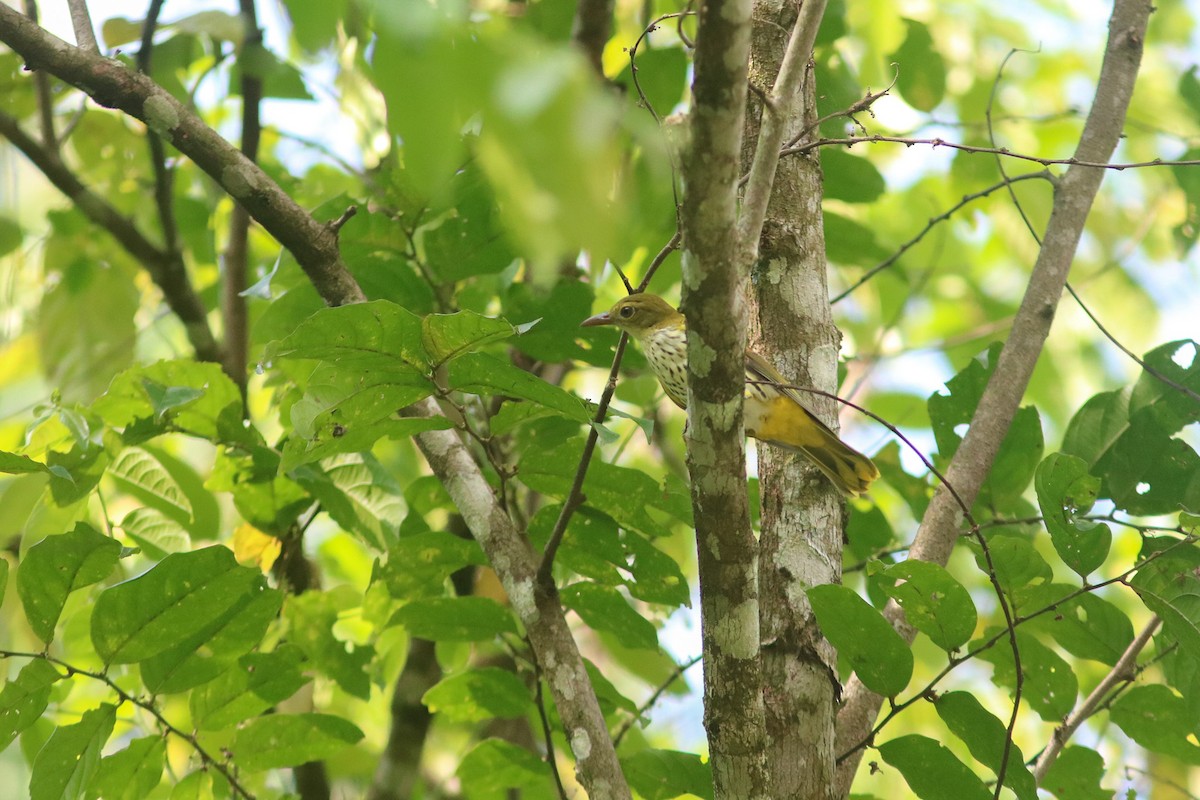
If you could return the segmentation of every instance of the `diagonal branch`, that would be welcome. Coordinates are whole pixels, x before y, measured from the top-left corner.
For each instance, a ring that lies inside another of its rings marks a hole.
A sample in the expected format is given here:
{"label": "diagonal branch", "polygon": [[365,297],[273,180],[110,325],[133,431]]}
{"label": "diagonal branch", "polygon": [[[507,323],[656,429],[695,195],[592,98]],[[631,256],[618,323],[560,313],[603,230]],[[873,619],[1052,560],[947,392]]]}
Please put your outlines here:
{"label": "diagonal branch", "polygon": [[337,305],[366,300],[341,258],[335,231],[314,219],[258,167],[179,101],[148,77],[131,71],[118,61],[87,52],[52,35],[9,6],[0,4],[0,40],[24,58],[31,69],[44,69],[69,84],[83,90],[102,106],[118,109],[138,119],[173,144],[219,184],[293,255],[327,303]]}
{"label": "diagonal branch", "polygon": [[63,162],[56,151],[35,141],[23,131],[15,118],[0,111],[0,135],[8,140],[19,150],[92,222],[109,232],[127,252],[140,262],[163,293],[167,305],[184,325],[188,338],[199,360],[216,361],[218,356],[218,347],[207,321],[205,306],[182,270],[182,263],[147,239],[132,221],[88,188]]}
{"label": "diagonal branch", "polygon": [[[556,589],[537,581],[538,562],[532,548],[500,506],[495,495],[466,446],[454,431],[441,430],[417,434],[416,441],[434,473],[440,480],[496,572],[525,631],[549,687],[575,758],[577,775],[590,797],[629,800],[631,795],[578,647],[568,626]],[[402,411],[406,416],[441,417],[441,411],[434,399],[426,399]]]}
{"label": "diagonal branch", "polygon": [[[979,403],[968,430],[947,471],[948,482],[956,487],[968,506],[974,503],[1021,401],[1033,369],[1049,332],[1088,213],[1105,174],[1102,169],[1075,164],[1066,172],[1059,185],[1041,249],[1021,305],[995,371]],[[1147,0],[1116,0],[1110,21],[1108,42],[1094,101],[1074,156],[1080,162],[1106,164],[1117,146],[1139,67],[1151,5]],[[910,557],[945,565],[956,540],[963,513],[943,485],[936,490],[916,535]],[[869,730],[883,700],[853,678],[846,689],[846,701],[839,715],[838,737],[839,749],[862,738]],[[847,795],[861,756],[861,751],[841,764],[839,772],[839,794]],[[916,636],[899,608],[889,604],[886,615],[909,642]]]}

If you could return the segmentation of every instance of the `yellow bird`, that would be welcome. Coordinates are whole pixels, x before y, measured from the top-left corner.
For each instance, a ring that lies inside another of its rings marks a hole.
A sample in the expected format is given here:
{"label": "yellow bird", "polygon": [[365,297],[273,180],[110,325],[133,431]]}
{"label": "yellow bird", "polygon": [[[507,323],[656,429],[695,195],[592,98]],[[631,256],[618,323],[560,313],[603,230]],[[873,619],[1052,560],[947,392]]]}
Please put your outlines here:
{"label": "yellow bird", "polygon": [[[870,459],[842,442],[832,430],[806,409],[798,394],[768,361],[757,353],[747,350],[744,422],[747,434],[767,443],[805,455],[843,494],[858,495],[868,490],[871,482],[879,477],[879,471]],[[639,342],[655,375],[669,398],[681,408],[686,408],[688,392],[686,370],[686,323],[684,315],[657,295],[642,293],[622,298],[610,310],[583,320],[582,326],[616,325]]]}

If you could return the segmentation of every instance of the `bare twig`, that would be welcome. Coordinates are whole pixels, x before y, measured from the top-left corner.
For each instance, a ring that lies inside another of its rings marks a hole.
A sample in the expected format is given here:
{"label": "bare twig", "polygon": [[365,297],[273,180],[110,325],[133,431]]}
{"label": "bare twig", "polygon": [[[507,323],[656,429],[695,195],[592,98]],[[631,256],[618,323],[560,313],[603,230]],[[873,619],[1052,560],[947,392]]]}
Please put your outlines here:
{"label": "bare twig", "polygon": [[[49,75],[41,71],[34,73],[35,89],[38,105],[39,130],[42,144],[49,149],[57,152],[58,146],[53,109],[53,99],[50,86]],[[36,0],[24,0],[23,7],[25,14],[37,25],[39,18]]]}
{"label": "bare twig", "polygon": [[613,736],[614,747],[618,747],[625,736],[636,722],[643,717],[646,712],[656,704],[675,681],[679,680],[687,670],[699,663],[702,659],[702,655],[697,655],[678,665],[671,672],[667,678],[663,680],[655,690],[636,710],[633,714],[622,723]]}

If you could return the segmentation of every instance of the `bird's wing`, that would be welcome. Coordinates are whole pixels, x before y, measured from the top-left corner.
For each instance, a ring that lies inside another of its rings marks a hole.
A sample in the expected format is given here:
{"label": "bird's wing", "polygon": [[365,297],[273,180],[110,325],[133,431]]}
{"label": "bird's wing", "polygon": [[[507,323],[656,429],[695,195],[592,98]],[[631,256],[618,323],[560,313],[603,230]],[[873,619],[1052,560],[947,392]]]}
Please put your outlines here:
{"label": "bird's wing", "polygon": [[[819,426],[835,436],[830,428],[821,421],[802,398],[799,392],[789,387],[790,382],[783,377],[764,356],[750,350],[746,350],[746,376],[748,393],[757,393],[763,399],[770,399],[766,396],[772,392],[783,394],[802,408]],[[765,386],[758,383],[764,381],[772,386]]]}

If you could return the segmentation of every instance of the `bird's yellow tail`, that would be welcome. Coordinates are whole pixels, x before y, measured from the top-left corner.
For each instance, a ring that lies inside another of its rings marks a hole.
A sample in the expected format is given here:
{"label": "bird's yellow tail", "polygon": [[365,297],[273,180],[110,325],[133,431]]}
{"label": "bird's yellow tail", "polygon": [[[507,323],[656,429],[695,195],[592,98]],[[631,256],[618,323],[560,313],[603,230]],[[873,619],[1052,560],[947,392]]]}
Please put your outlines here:
{"label": "bird's yellow tail", "polygon": [[748,399],[746,406],[746,429],[751,436],[775,446],[803,454],[841,491],[855,497],[867,491],[872,481],[879,477],[879,471],[870,459],[842,442],[833,431],[787,394],[776,393],[767,400]]}

